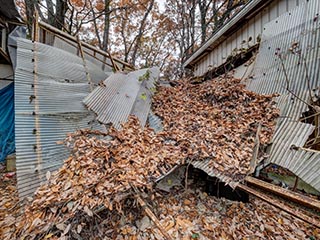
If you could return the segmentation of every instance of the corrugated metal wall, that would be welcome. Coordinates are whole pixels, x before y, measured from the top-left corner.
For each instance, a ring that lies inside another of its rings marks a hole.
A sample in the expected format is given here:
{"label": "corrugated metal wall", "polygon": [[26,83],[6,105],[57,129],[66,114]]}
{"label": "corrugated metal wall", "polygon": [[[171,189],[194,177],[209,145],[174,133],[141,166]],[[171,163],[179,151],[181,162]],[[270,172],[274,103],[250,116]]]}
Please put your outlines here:
{"label": "corrugated metal wall", "polygon": [[[76,55],[80,56],[79,45],[75,42],[73,42],[69,40],[45,30],[40,30],[42,31],[39,31],[40,38],[40,42],[44,43],[51,46],[58,48]],[[84,53],[84,57],[87,61],[88,63],[92,63],[97,67],[102,70],[109,73],[112,73],[112,64],[110,60],[98,52],[95,52],[85,46],[81,45]]]}
{"label": "corrugated metal wall", "polygon": [[[266,7],[255,16],[242,26],[235,32],[219,45],[212,51],[198,62],[195,66],[194,73],[195,76],[200,76],[207,72],[210,66],[215,67],[219,66],[225,62],[228,56],[232,55],[236,49],[248,48],[256,44],[259,36],[261,36],[263,29],[265,24],[278,17],[282,14],[307,1],[308,0],[274,0],[270,5]],[[253,40],[248,41],[250,37]]]}
{"label": "corrugated metal wall", "polygon": [[269,155],[268,161],[288,169],[320,192],[320,151],[304,148],[306,142],[315,128],[313,125],[301,122],[302,113],[308,110],[309,106],[305,103],[311,103],[311,96],[318,95],[320,84],[319,72],[320,60],[320,20],[319,16],[320,10],[320,4],[319,0],[311,0],[303,4],[265,25],[265,29],[262,36],[262,40],[256,62],[252,78],[248,79],[247,88],[252,91],[262,94],[272,94],[276,93],[281,95],[276,99],[280,112],[280,116],[278,120]]}
{"label": "corrugated metal wall", "polygon": [[[16,144],[16,160],[18,187],[20,197],[24,197],[32,194],[39,185],[45,178],[46,172],[58,169],[69,154],[68,150],[62,145],[58,145],[56,141],[63,141],[67,133],[83,128],[90,128],[93,124],[94,114],[89,112],[81,101],[89,94],[90,90],[86,73],[86,69],[83,64],[83,60],[79,57],[70,53],[54,47],[20,38],[17,38],[17,66],[15,72],[15,122]],[[92,80],[95,83],[106,78],[105,74],[99,67],[91,68],[93,63],[87,65],[91,72],[96,71],[90,75]]]}

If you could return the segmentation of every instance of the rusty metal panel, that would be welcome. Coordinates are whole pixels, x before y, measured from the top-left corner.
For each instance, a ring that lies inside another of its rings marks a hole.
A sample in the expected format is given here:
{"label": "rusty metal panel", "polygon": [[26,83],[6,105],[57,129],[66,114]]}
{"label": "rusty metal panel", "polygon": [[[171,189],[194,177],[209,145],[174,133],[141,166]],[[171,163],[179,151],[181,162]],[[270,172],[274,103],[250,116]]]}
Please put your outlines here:
{"label": "rusty metal panel", "polygon": [[107,124],[112,123],[117,128],[121,128],[121,123],[125,122],[130,114],[132,114],[138,117],[142,126],[145,125],[151,104],[151,97],[154,91],[155,84],[159,76],[159,69],[155,67],[148,69],[144,69],[128,73],[129,74],[121,73],[115,73],[105,80],[103,86],[99,86],[83,100],[84,104],[91,110],[97,114],[97,120],[102,123]]}
{"label": "rusty metal panel", "polygon": [[[320,86],[319,71],[320,61],[320,33],[318,15],[320,11],[320,3],[316,0],[310,0],[283,15],[267,24],[262,36],[262,40],[254,71],[254,76],[247,85],[248,89],[261,94],[281,94],[275,99],[280,109],[280,117],[278,120],[275,134],[273,138],[268,161],[289,169],[307,183],[319,191],[320,189],[320,152],[303,148],[306,142],[316,126],[308,124],[299,121],[303,112],[307,111],[309,107],[306,103],[310,102],[310,98],[316,94],[317,90]],[[293,54],[293,46],[297,45],[296,54]]]}

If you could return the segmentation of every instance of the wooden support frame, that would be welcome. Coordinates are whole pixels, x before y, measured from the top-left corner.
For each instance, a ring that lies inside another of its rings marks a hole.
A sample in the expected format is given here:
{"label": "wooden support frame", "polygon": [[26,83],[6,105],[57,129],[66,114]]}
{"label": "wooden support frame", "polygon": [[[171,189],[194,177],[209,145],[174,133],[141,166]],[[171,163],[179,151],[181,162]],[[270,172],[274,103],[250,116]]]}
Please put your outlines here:
{"label": "wooden support frame", "polygon": [[292,215],[297,218],[298,218],[315,226],[318,228],[320,228],[320,221],[307,215],[288,206],[278,200],[274,199],[263,193],[253,189],[243,184],[239,184],[238,187],[240,189],[259,198],[280,209]]}
{"label": "wooden support frame", "polygon": [[[48,24],[41,21],[39,23],[39,27],[48,31],[56,35],[69,40],[76,43],[78,42],[77,38],[64,32],[53,27]],[[94,52],[98,53],[107,58],[110,58],[111,55],[110,55],[106,52],[95,47],[87,43],[81,41],[82,46],[91,50]],[[123,65],[124,67],[130,70],[135,70],[135,68],[130,64],[119,59],[115,58],[113,58],[113,59],[115,63]]]}
{"label": "wooden support frame", "polygon": [[320,212],[320,201],[311,198],[297,193],[289,190],[261,180],[249,176],[245,179],[247,184],[257,187],[260,189],[273,193],[279,196],[289,200],[300,204],[307,207],[311,208]]}
{"label": "wooden support frame", "polygon": [[88,81],[88,83],[90,87],[90,90],[92,93],[93,89],[93,85],[89,71],[87,65],[86,61],[82,47],[82,44],[79,38],[79,36],[77,36],[77,40],[79,48],[80,55],[83,61],[83,64],[86,72],[86,76]]}

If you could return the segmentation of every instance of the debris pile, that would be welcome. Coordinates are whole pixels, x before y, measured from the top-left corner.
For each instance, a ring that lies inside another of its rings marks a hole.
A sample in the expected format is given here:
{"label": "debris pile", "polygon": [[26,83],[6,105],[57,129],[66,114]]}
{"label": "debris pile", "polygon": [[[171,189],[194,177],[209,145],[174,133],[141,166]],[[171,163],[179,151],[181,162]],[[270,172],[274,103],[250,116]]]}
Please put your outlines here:
{"label": "debris pile", "polygon": [[[181,149],[169,143],[164,143],[164,138],[161,134],[157,135],[149,128],[142,129],[137,119],[132,117],[119,131],[111,127],[107,135],[98,131],[80,130],[68,136],[65,143],[72,151],[71,156],[65,161],[63,166],[55,173],[47,173],[47,183],[39,188],[31,205],[26,209],[24,218],[18,226],[15,234],[20,238],[27,236],[31,239],[44,237],[48,232],[58,236],[74,231],[80,235],[83,224],[79,222],[78,218],[86,220],[85,216],[94,217],[97,211],[107,212],[115,216],[121,216],[126,202],[133,193],[133,189],[138,188],[146,191],[151,190],[154,180],[169,170],[175,165],[182,163],[184,158],[180,155]],[[117,224],[116,220],[107,224]]]}
{"label": "debris pile", "polygon": [[259,135],[261,148],[270,142],[275,126],[275,119],[279,116],[279,111],[272,99],[275,95],[263,96],[246,90],[244,85],[240,84],[240,80],[229,77],[214,79],[201,84],[195,85],[185,81],[179,81],[176,87],[170,88],[161,87],[159,93],[155,96],[153,105],[155,113],[163,119],[164,123],[164,131],[169,139],[174,140],[183,150],[191,160],[211,159],[209,166],[217,170],[224,175],[237,179],[242,179],[249,171],[250,160],[252,160],[256,134],[260,123],[261,129]]}
{"label": "debris pile", "polygon": [[[89,130],[80,130],[67,136],[65,143],[71,150],[71,154],[57,173],[47,173],[47,182],[38,189],[31,204],[27,206],[21,221],[16,222],[14,231],[7,233],[5,239],[115,239],[129,239],[128,234],[134,239],[161,239],[163,233],[153,226],[147,231],[147,225],[143,210],[139,206],[137,199],[146,199],[166,230],[179,239],[186,236],[196,238],[204,228],[210,228],[210,222],[218,212],[209,213],[210,209],[218,200],[214,198],[202,199],[195,194],[185,199],[195,199],[186,203],[182,196],[176,198],[173,194],[168,198],[156,192],[153,186],[157,178],[166,173],[175,166],[187,163],[193,160],[212,159],[210,165],[227,175],[240,179],[247,175],[259,123],[261,125],[260,140],[262,145],[268,143],[272,135],[278,111],[275,107],[271,96],[261,96],[245,90],[238,80],[228,78],[209,81],[201,85],[194,85],[181,81],[177,87],[160,89],[154,100],[154,111],[164,120],[164,130],[157,133],[147,127],[142,129],[136,117],[130,117],[120,131],[112,127],[105,133]],[[210,238],[210,233],[222,236],[245,235],[247,230],[254,228],[250,225],[243,224],[239,230],[224,228],[213,228],[205,230],[209,235],[202,235]],[[197,209],[199,200],[208,202],[206,213],[213,215],[205,220]],[[217,220],[216,224],[227,224],[230,216],[239,214],[236,204],[226,216],[221,216],[222,220]],[[243,206],[244,212],[253,211],[250,206]],[[253,215],[249,213],[247,221],[253,221]],[[191,227],[195,227],[195,232],[185,231]],[[177,214],[189,210],[178,218]],[[178,211],[179,206],[183,209]]]}
{"label": "debris pile", "polygon": [[19,202],[18,192],[16,186],[16,177],[14,172],[8,172],[10,173],[5,172],[5,168],[0,163],[0,197],[1,195],[0,204],[0,239],[3,239],[5,235],[13,229],[14,229],[14,225],[18,220],[22,212],[20,207]]}

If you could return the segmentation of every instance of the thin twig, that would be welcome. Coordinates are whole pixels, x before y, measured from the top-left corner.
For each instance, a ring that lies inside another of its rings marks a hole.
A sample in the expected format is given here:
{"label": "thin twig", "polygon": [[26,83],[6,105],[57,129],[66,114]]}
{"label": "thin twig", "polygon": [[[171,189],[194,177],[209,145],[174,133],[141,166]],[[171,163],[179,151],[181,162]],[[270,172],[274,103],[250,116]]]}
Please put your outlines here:
{"label": "thin twig", "polygon": [[281,56],[279,57],[281,61],[280,61],[284,72],[285,78],[287,85],[286,90],[299,100],[304,103],[311,108],[313,109],[315,108],[304,100],[302,99],[295,93],[291,90],[290,90],[289,86],[290,88],[289,82],[290,84],[289,78],[287,74],[283,60],[281,57]]}
{"label": "thin twig", "polygon": [[187,191],[188,187],[188,173],[189,167],[192,162],[193,161],[190,161],[187,166],[186,168],[185,179],[185,191]]}

